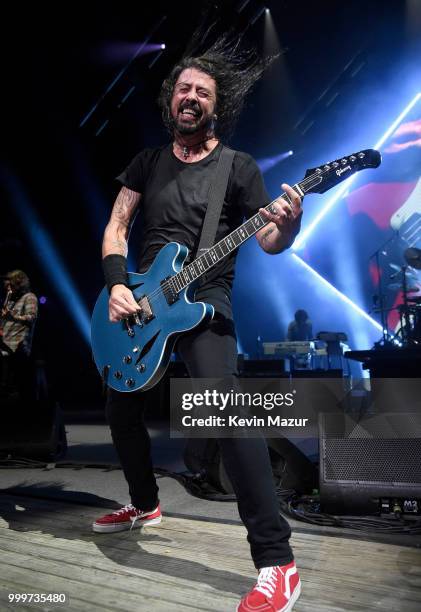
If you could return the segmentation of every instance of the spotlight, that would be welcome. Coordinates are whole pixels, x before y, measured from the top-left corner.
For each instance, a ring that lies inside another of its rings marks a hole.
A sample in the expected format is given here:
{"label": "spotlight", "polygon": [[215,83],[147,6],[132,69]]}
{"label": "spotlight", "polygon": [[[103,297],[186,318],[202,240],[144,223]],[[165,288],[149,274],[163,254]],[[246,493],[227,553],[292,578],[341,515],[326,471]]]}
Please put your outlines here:
{"label": "spotlight", "polygon": [[45,305],[47,301],[47,297],[43,296],[42,295],[39,299],[39,303]]}
{"label": "spotlight", "polygon": [[269,8],[265,8],[265,13],[268,14],[270,13],[270,9]]}
{"label": "spotlight", "polygon": [[375,320],[371,317],[359,306],[318,273],[308,264],[297,255],[294,253],[292,256],[295,260],[320,281],[323,286],[327,287],[335,295],[348,305],[361,316],[369,322],[377,329],[381,331],[383,330],[382,326]]}
{"label": "spotlight", "polygon": [[166,47],[165,43],[162,43],[160,47],[161,47],[161,48],[163,51]]}

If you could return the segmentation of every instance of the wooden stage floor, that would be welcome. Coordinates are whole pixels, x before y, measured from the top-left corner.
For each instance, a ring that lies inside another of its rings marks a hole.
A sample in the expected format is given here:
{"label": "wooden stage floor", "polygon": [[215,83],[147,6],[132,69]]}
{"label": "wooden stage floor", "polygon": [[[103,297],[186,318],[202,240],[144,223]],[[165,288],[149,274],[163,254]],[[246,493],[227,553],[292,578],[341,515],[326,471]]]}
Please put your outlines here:
{"label": "wooden stage floor", "polygon": [[[80,610],[85,612],[98,611],[148,611],[165,612],[191,610],[234,611],[239,599],[253,584],[256,574],[250,559],[244,528],[240,525],[172,517],[165,517],[160,526],[133,530],[116,534],[94,534],[90,529],[91,522],[103,511],[84,505],[6,495],[0,495],[0,610]],[[294,609],[299,612],[316,612],[385,610],[393,612],[413,612],[421,610],[421,551],[415,548],[328,535],[298,532],[293,534],[292,541],[302,581],[302,594]],[[8,604],[8,593],[65,593],[67,604]]]}

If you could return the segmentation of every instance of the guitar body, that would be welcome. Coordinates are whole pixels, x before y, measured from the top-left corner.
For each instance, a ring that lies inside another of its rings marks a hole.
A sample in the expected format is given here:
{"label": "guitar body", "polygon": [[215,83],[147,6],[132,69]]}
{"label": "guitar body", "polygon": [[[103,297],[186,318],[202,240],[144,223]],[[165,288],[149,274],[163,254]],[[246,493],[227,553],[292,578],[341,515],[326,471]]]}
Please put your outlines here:
{"label": "guitar body", "polygon": [[143,318],[143,322],[138,322],[133,318],[113,324],[109,321],[108,306],[109,296],[107,288],[102,289],[94,308],[91,326],[91,340],[94,360],[100,373],[107,385],[120,392],[130,392],[138,390],[147,390],[156,384],[166,371],[176,339],[182,333],[193,329],[203,322],[212,319],[214,312],[213,306],[202,302],[192,302],[192,285],[178,293],[177,300],[170,304],[162,290],[161,282],[180,272],[188,255],[188,248],[172,241],[162,248],[147,272],[142,274],[128,273],[129,287],[132,291],[136,300],[142,304],[142,296],[149,296],[148,303],[151,309],[152,316]]}

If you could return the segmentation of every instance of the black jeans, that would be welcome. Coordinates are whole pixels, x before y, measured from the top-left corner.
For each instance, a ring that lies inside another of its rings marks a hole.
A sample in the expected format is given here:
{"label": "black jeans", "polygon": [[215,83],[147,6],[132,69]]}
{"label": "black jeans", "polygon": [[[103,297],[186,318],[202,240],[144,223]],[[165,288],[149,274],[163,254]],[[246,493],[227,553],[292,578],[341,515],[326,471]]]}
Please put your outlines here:
{"label": "black jeans", "polygon": [[[291,531],[287,522],[279,513],[279,506],[276,495],[267,445],[264,438],[221,438],[219,441],[223,463],[237,497],[239,513],[247,531],[253,560],[257,568],[288,564],[294,558],[289,543]],[[132,504],[139,509],[148,510],[155,508],[158,502],[158,489],[153,472],[150,450],[150,438],[143,419],[144,411],[141,393],[121,393],[110,390],[107,403],[107,416],[115,446],[128,484]],[[237,346],[233,322],[222,318],[216,318],[202,328],[184,335],[177,343],[177,349],[186,366],[191,377],[200,378],[238,377],[237,364]]]}

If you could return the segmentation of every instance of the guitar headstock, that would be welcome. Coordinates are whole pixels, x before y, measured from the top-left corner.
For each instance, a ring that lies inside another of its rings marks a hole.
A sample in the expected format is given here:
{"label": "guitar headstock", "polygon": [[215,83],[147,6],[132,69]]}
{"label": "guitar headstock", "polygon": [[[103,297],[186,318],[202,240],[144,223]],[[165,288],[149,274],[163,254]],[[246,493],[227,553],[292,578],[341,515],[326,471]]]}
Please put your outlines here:
{"label": "guitar headstock", "polygon": [[303,180],[300,185],[305,193],[323,193],[335,186],[356,172],[368,168],[377,168],[381,163],[381,154],[376,149],[366,149],[342,158],[338,159],[316,168],[308,169]]}

